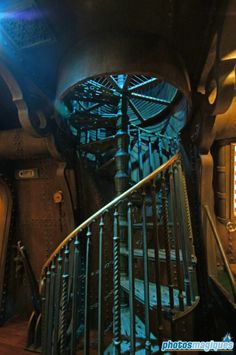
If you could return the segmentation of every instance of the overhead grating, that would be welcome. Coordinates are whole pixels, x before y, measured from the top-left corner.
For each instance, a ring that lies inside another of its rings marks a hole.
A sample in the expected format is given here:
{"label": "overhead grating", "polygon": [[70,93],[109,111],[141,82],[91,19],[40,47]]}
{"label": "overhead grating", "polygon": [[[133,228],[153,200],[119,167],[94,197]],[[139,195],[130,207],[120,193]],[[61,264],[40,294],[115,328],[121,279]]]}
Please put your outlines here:
{"label": "overhead grating", "polygon": [[172,85],[156,77],[152,77],[148,75],[136,74],[124,74],[110,75],[106,75],[98,76],[80,83],[74,88],[73,92],[68,93],[68,97],[64,99],[71,112],[102,116],[104,118],[115,117],[118,111],[118,107],[122,97],[126,97],[127,107],[127,114],[129,118],[129,122],[136,125],[145,124],[150,120],[160,115],[173,101],[177,94],[177,89]]}
{"label": "overhead grating", "polygon": [[16,1],[11,3],[11,7],[6,8],[2,11],[1,15],[0,24],[1,29],[12,43],[17,49],[24,49],[46,44],[48,43],[55,42],[55,37],[48,24],[46,20],[47,14],[43,12],[41,12],[34,1]]}

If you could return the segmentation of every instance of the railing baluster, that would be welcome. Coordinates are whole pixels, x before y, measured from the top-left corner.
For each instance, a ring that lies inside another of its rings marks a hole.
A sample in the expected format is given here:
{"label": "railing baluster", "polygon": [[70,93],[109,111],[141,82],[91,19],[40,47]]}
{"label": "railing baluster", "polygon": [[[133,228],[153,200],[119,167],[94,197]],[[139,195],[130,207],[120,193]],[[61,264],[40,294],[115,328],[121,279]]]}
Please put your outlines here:
{"label": "railing baluster", "polygon": [[191,305],[193,300],[194,301],[195,301],[194,288],[194,281],[193,277],[194,273],[193,268],[195,261],[195,253],[193,252],[192,235],[191,223],[189,206],[188,204],[188,200],[186,200],[185,188],[186,188],[185,184],[185,180],[183,174],[182,165],[180,160],[176,163],[178,172],[179,180],[179,186],[181,194],[181,203],[185,212],[182,219],[183,227],[183,235],[185,247],[186,262],[188,269],[187,268],[188,273],[189,293],[189,297],[188,304]]}
{"label": "railing baluster", "polygon": [[72,287],[72,298],[71,319],[71,327],[72,325],[71,336],[70,353],[71,355],[75,354],[76,348],[76,335],[78,324],[78,286],[79,278],[78,280],[79,270],[79,243],[78,236],[75,237],[74,244],[73,266]]}
{"label": "railing baluster", "polygon": [[45,271],[45,276],[43,284],[42,301],[42,315],[44,315],[43,322],[42,327],[43,325],[42,340],[42,349],[45,354],[46,354],[47,349],[48,337],[48,330],[49,322],[48,324],[49,310],[49,301],[50,281],[50,264]]}
{"label": "railing baluster", "polygon": [[81,127],[78,127],[77,130],[77,141],[79,145],[82,144],[81,137]]}
{"label": "railing baluster", "polygon": [[168,202],[166,188],[166,182],[165,173],[163,173],[162,176],[161,180],[162,194],[162,202],[163,214],[164,234],[165,249],[166,257],[166,262],[167,276],[169,292],[169,298],[170,308],[173,309],[174,307],[173,285],[172,273],[171,266],[171,256],[170,252],[169,233],[169,228],[168,224],[169,220],[168,213]]}
{"label": "railing baluster", "polygon": [[[104,268],[104,223],[102,217],[109,209],[110,213],[115,207],[113,223],[113,294],[114,298],[113,311],[113,354],[120,354],[122,341],[121,330],[121,289],[120,278],[127,275],[121,273],[120,250],[122,238],[122,228],[128,240],[128,261],[130,322],[130,353],[134,355],[136,351],[135,298],[135,288],[133,264],[134,259],[133,238],[133,219],[131,202],[126,204],[127,198],[135,191],[141,190],[147,184],[152,183],[152,206],[155,241],[156,279],[158,334],[159,339],[163,324],[162,311],[160,261],[158,231],[156,186],[154,182],[155,177],[177,161],[176,156],[134,186],[123,193],[86,220],[70,234],[65,239],[48,260],[43,269],[42,275],[45,279],[44,285],[41,289],[42,299],[42,324],[45,325],[42,338],[43,343],[42,350],[44,355],[59,355],[72,354],[76,352],[77,331],[81,331],[84,324],[84,354],[89,354],[91,325],[90,324],[90,296],[91,234],[90,227],[92,223],[100,218],[99,231],[99,249],[98,314],[98,354],[104,354]],[[143,189],[143,193],[142,215],[143,225],[142,229],[143,247],[144,287],[145,319],[145,348],[146,354],[150,354],[151,350],[150,316],[149,263],[148,254],[146,193]],[[170,251],[168,231],[168,204],[167,199],[165,178],[163,174],[162,179],[163,215],[165,228],[167,270],[170,294],[170,304],[173,308],[172,292],[173,292]],[[177,184],[183,183],[181,174],[179,174],[176,167],[174,184],[170,177],[171,188],[182,203],[179,196],[181,189],[177,191]],[[80,253],[78,241],[78,233],[85,230],[87,227],[87,236],[80,243],[86,242],[85,253]],[[71,242],[74,237],[74,253],[69,260],[69,254],[72,247]],[[80,263],[83,257],[86,270],[81,273]],[[176,262],[181,266],[178,253],[179,248],[176,244]],[[185,284],[188,299],[188,285]],[[118,210],[122,212],[122,219]],[[55,265],[58,270],[55,274]],[[187,266],[185,273],[189,271]],[[185,260],[183,255],[183,265]],[[186,198],[186,191],[184,197]]]}
{"label": "railing baluster", "polygon": [[190,209],[189,205],[187,189],[185,176],[182,169],[181,164],[179,164],[181,171],[182,189],[183,193],[184,205],[186,219],[187,235],[188,254],[189,262],[189,270],[191,286],[192,300],[193,301],[195,301],[195,297],[197,296],[197,290],[196,269],[196,260],[195,251],[193,243],[193,236],[191,220]]}
{"label": "railing baluster", "polygon": [[91,139],[90,132],[88,129],[86,132],[86,143],[90,143]]}
{"label": "railing baluster", "polygon": [[128,161],[128,176],[131,177],[132,170],[131,161],[131,138],[130,125],[128,125],[127,129],[127,133],[129,138],[128,149],[129,160]]}
{"label": "railing baluster", "polygon": [[160,138],[158,141],[158,142],[159,158],[160,156],[159,160],[160,158],[160,164],[162,165],[164,163],[163,154],[163,144]]}
{"label": "railing baluster", "polygon": [[104,334],[104,313],[103,284],[103,278],[104,269],[103,242],[104,222],[103,217],[103,215],[100,219],[99,228],[99,270],[98,291],[98,355],[102,355],[104,351],[104,338],[103,340]]}
{"label": "railing baluster", "polygon": [[132,222],[132,204],[130,201],[128,204],[128,264],[129,286],[129,298],[130,320],[130,352],[131,354],[135,354],[136,345],[135,344],[135,318],[134,301],[135,297],[134,282],[134,278],[133,247],[133,243]]}
{"label": "railing baluster", "polygon": [[57,259],[57,268],[55,284],[55,307],[54,324],[53,345],[53,355],[57,355],[58,353],[58,342],[59,328],[58,330],[59,322],[59,318],[60,302],[61,286],[62,266],[62,259],[61,252],[60,252]]}
{"label": "railing baluster", "polygon": [[113,318],[113,337],[114,355],[120,355],[121,335],[121,331],[120,308],[120,241],[118,229],[119,220],[119,215],[117,209],[114,212],[113,235],[113,281],[114,295]]}
{"label": "railing baluster", "polygon": [[91,255],[90,257],[91,251],[91,237],[92,235],[90,226],[89,225],[87,230],[86,237],[86,260],[85,281],[85,300],[84,321],[84,355],[89,355],[90,347],[90,275]]}
{"label": "railing baluster", "polygon": [[66,334],[68,326],[68,319],[67,315],[68,305],[68,294],[69,272],[69,245],[67,244],[64,251],[64,268],[62,278],[62,290],[61,294],[60,311],[59,329],[60,335],[60,354],[66,354],[66,348],[67,334]]}
{"label": "railing baluster", "polygon": [[140,181],[143,177],[143,159],[142,146],[142,142],[141,137],[140,128],[138,128],[138,154],[139,170],[139,179]]}
{"label": "railing baluster", "polygon": [[142,193],[143,202],[142,203],[142,229],[143,251],[143,255],[144,277],[144,299],[145,311],[144,309],[145,315],[145,350],[146,354],[150,354],[151,349],[150,334],[150,313],[149,315],[150,309],[149,310],[150,305],[149,284],[148,259],[148,252],[147,235],[147,231],[146,210],[146,193],[144,190]]}
{"label": "railing baluster", "polygon": [[165,140],[165,146],[166,156],[167,160],[169,160],[171,155],[171,141],[167,140]]}
{"label": "railing baluster", "polygon": [[181,182],[178,165],[174,165],[173,172],[174,170],[174,180],[176,196],[176,200],[179,201],[178,216],[179,221],[181,230],[180,233],[181,238],[180,240],[180,244],[182,252],[183,265],[184,277],[184,286],[186,294],[187,305],[191,306],[191,293],[190,288],[189,271],[188,252],[186,246],[186,227],[184,210],[183,205],[183,198],[181,186]]}
{"label": "railing baluster", "polygon": [[182,272],[181,268],[180,253],[180,237],[179,224],[177,216],[177,206],[176,195],[173,177],[173,169],[171,166],[169,169],[170,196],[171,194],[171,207],[173,218],[173,230],[175,245],[176,268],[177,273],[178,293],[179,305],[179,309],[180,311],[184,311],[184,305],[183,286],[183,279],[181,274]]}
{"label": "railing baluster", "polygon": [[150,173],[154,170],[154,166],[153,155],[153,149],[151,139],[149,136],[148,151],[149,149],[149,159]]}
{"label": "railing baluster", "polygon": [[47,347],[47,354],[52,354],[52,337],[54,325],[54,302],[55,282],[55,263],[53,259],[51,266],[50,277],[50,287],[49,294],[48,313],[48,333],[47,338],[48,336]]}
{"label": "railing baluster", "polygon": [[156,285],[157,305],[157,333],[158,339],[160,344],[162,340],[163,325],[162,312],[162,302],[161,285],[161,281],[160,272],[161,274],[160,265],[160,258],[159,254],[160,248],[159,241],[158,224],[157,199],[156,184],[154,180],[153,179],[152,188],[152,216],[153,226],[154,244],[155,266],[155,281]]}
{"label": "railing baluster", "polygon": [[45,304],[46,318],[45,322],[46,324],[46,328],[47,330],[45,331],[46,335],[45,346],[45,355],[46,355],[50,354],[51,340],[51,338],[49,338],[50,326],[51,326],[50,321],[51,316],[50,305],[51,301],[50,298],[51,280],[51,266],[49,266],[46,275],[46,306]]}
{"label": "railing baluster", "polygon": [[175,138],[172,138],[170,142],[170,147],[171,155],[174,155],[175,153]]}
{"label": "railing baluster", "polygon": [[177,155],[172,158],[167,162],[160,166],[152,173],[131,187],[127,190],[123,192],[120,191],[121,194],[119,195],[110,202],[104,206],[98,211],[96,212],[86,220],[74,229],[63,241],[52,254],[44,265],[42,272],[44,275],[46,269],[51,262],[54,257],[68,242],[70,240],[75,237],[79,230],[83,230],[91,223],[108,210],[110,210],[122,201],[123,201],[135,191],[136,191],[159,175],[170,166],[176,162],[179,157],[178,153]]}

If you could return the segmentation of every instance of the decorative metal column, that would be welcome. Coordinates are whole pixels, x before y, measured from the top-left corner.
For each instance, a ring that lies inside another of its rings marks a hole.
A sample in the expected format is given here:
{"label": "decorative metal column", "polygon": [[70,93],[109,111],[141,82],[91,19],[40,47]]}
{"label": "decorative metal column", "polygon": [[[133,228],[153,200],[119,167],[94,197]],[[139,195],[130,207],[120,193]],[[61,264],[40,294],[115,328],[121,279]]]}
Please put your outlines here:
{"label": "decorative metal column", "polygon": [[[129,177],[128,172],[128,163],[129,159],[128,148],[128,142],[129,138],[128,133],[127,103],[125,94],[123,94],[119,104],[118,110],[117,129],[116,138],[117,136],[117,151],[115,157],[116,164],[115,185],[116,195],[118,196],[128,188]],[[126,204],[122,203],[118,208],[119,218],[120,244],[121,248],[127,248],[127,209]],[[120,267],[121,277],[127,275],[127,259],[125,256],[121,256],[120,263]]]}

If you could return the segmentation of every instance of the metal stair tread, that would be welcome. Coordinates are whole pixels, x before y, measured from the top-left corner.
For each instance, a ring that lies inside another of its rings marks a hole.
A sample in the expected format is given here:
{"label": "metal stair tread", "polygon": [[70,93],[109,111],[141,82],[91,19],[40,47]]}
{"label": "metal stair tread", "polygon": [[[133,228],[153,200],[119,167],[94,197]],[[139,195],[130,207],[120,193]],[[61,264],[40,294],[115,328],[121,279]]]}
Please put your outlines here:
{"label": "metal stair tread", "polygon": [[[134,249],[134,254],[133,252],[134,257],[139,258],[143,258],[143,250],[141,249]],[[155,253],[154,249],[148,249],[148,259],[152,261],[155,261]],[[166,259],[166,253],[165,249],[160,249],[159,251],[159,255],[160,261],[165,261]],[[176,261],[176,256],[174,248],[173,250],[172,248],[170,252],[171,260],[172,261]],[[120,248],[120,252],[123,256],[124,255],[128,256],[128,249],[126,248]],[[180,249],[180,260],[182,263],[183,259],[182,256],[182,252]]]}
{"label": "metal stair tread", "polygon": [[[135,279],[135,296],[136,300],[143,304],[144,304],[144,281],[139,279]],[[157,305],[156,287],[155,283],[149,282],[149,287],[150,305],[150,309],[152,310],[156,309]],[[169,308],[169,287],[167,286],[161,285],[162,305],[163,308]],[[122,288],[125,292],[129,292],[129,283],[128,276],[127,278],[123,278],[120,283]],[[175,306],[177,311],[179,304],[178,294],[178,290],[177,289],[173,289],[174,301],[174,308]],[[186,298],[184,292],[184,304],[187,305]]]}
{"label": "metal stair tread", "polygon": [[[142,229],[143,225],[142,221],[140,224],[140,222],[138,223],[134,223],[133,226],[134,229]],[[146,225],[148,229],[153,229],[153,223],[151,222],[147,222]],[[163,226],[163,223],[157,223],[158,226]],[[170,228],[173,224],[172,223],[168,223],[168,225]]]}
{"label": "metal stair tread", "polygon": [[77,112],[77,113],[70,117],[70,123],[74,125],[75,126],[83,126],[90,127],[91,125],[91,129],[94,129],[94,127],[99,128],[116,127],[117,117],[102,117],[101,115],[83,112]]}
{"label": "metal stair tread", "polygon": [[[141,229],[143,227],[143,223],[134,223],[133,226],[134,229]],[[153,223],[151,222],[147,222],[146,225],[147,229],[153,229]]]}
{"label": "metal stair tread", "polygon": [[[121,311],[121,353],[129,353],[130,349],[130,341],[126,338],[129,338],[130,334],[130,311],[128,307],[126,308],[122,308]],[[144,355],[146,354],[144,347],[145,347],[145,325],[140,318],[136,315],[135,316],[135,325],[136,345],[136,349],[135,354]],[[154,353],[158,351],[157,339],[151,332],[150,337],[152,346],[151,347],[151,352]],[[104,352],[105,355],[113,355],[114,347],[113,349],[113,344],[110,344],[109,346]]]}

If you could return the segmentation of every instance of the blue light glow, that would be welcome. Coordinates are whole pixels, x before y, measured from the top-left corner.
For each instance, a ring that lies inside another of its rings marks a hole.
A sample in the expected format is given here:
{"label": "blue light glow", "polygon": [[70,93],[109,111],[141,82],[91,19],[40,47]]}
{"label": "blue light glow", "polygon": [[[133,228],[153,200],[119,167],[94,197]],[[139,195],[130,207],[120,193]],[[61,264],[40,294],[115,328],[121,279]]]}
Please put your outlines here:
{"label": "blue light glow", "polygon": [[25,21],[32,21],[46,16],[47,14],[47,12],[43,11],[45,12],[40,11],[35,8],[28,8],[28,9],[17,11],[0,11],[0,21],[5,20],[11,20],[20,21],[18,20]]}

